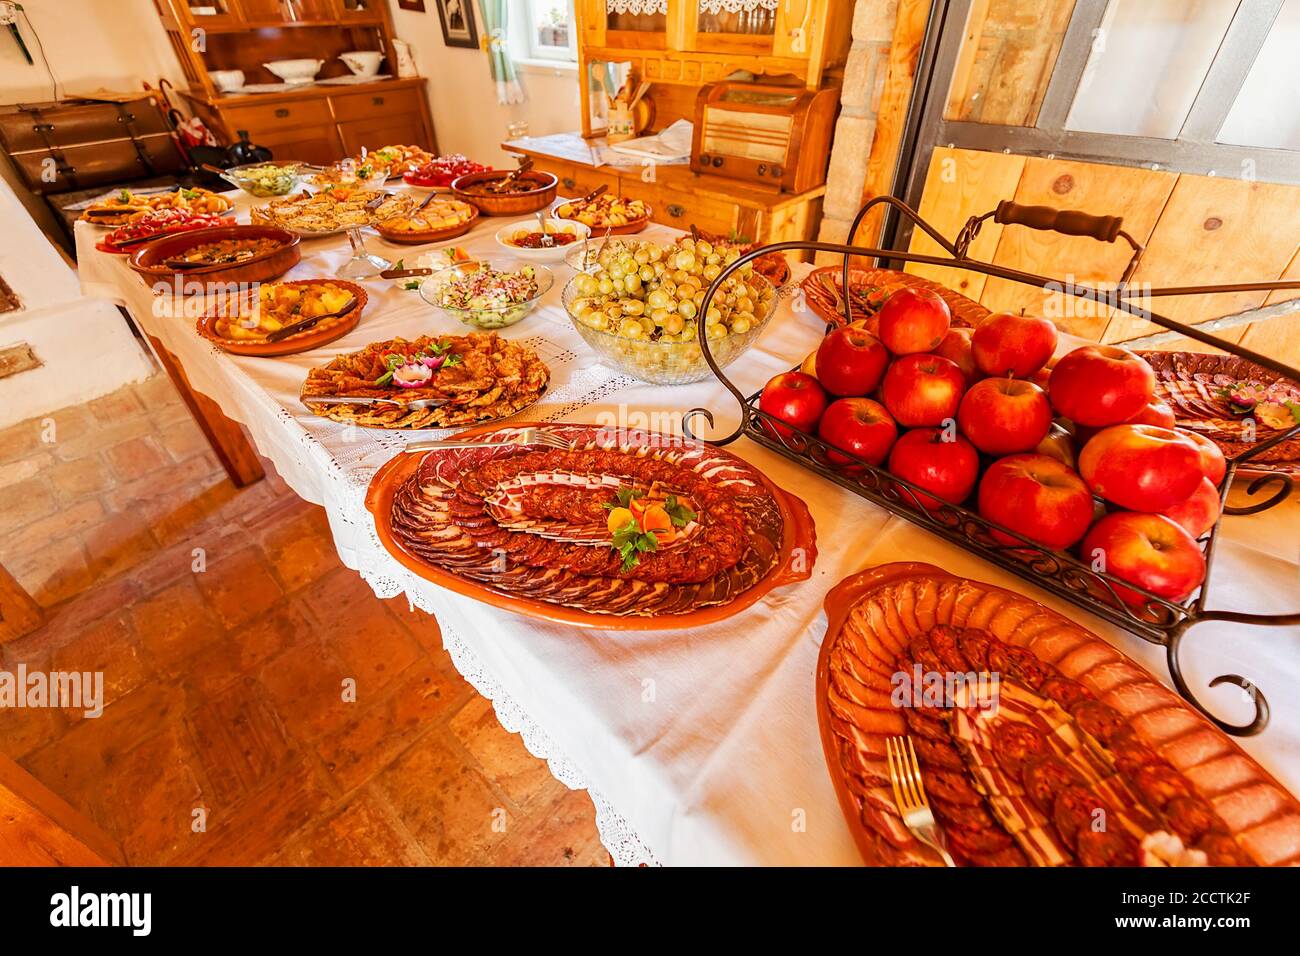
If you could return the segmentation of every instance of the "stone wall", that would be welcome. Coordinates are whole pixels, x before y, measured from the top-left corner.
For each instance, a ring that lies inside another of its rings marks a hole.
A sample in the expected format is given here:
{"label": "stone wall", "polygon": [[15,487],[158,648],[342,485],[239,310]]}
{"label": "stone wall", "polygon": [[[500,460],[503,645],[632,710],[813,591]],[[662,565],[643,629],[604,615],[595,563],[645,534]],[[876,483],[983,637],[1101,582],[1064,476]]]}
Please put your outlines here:
{"label": "stone wall", "polygon": [[[875,136],[881,96],[888,70],[889,55],[897,18],[898,0],[857,0],[852,25],[853,39],[845,69],[840,111],[833,142],[819,240],[829,242],[845,242],[853,218],[862,204],[872,143]],[[818,255],[818,261],[828,261],[834,257]]]}

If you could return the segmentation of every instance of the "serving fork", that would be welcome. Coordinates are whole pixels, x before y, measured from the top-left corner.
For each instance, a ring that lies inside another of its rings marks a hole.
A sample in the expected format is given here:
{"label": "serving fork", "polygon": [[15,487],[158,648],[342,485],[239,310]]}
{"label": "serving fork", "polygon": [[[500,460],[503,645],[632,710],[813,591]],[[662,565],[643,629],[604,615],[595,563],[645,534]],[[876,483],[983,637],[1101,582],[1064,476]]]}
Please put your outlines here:
{"label": "serving fork", "polygon": [[937,827],[927,799],[915,751],[909,736],[887,738],[886,742],[890,776],[896,803],[905,825],[918,840],[938,853],[947,867],[956,867],[955,862],[941,844]]}
{"label": "serving fork", "polygon": [[488,436],[461,439],[433,440],[409,443],[404,450],[411,453],[445,449],[495,447],[514,445],[521,446],[537,445],[558,450],[569,450],[573,447],[570,442],[541,428],[533,427],[526,427],[510,435],[503,441],[486,441],[482,439]]}
{"label": "serving fork", "polygon": [[416,410],[440,407],[449,403],[451,399],[435,398],[428,398],[405,401],[380,397],[342,396],[307,396],[302,399],[305,405],[355,405],[359,406],[392,405],[408,410]]}

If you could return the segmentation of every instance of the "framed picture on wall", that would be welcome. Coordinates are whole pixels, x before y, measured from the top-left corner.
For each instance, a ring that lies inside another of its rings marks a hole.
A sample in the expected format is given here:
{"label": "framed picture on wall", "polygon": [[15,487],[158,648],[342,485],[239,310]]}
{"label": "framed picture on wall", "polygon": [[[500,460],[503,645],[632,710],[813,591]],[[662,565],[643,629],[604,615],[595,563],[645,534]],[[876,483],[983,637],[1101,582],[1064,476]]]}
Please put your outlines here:
{"label": "framed picture on wall", "polygon": [[425,4],[424,0],[398,0],[398,5],[400,9],[408,10],[418,12],[426,12]]}
{"label": "framed picture on wall", "polygon": [[452,47],[478,48],[479,44],[473,12],[473,0],[435,0],[446,45]]}

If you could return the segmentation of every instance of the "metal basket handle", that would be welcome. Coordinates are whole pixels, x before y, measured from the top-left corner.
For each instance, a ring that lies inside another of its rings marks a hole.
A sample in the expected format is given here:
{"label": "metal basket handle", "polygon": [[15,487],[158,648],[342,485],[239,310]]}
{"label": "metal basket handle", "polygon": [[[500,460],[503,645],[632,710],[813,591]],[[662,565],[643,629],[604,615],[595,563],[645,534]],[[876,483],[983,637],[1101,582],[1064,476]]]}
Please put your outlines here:
{"label": "metal basket handle", "polygon": [[969,246],[978,234],[983,222],[991,218],[995,223],[1003,225],[1019,225],[1042,231],[1051,231],[1065,235],[1091,238],[1101,242],[1112,243],[1122,236],[1133,249],[1133,253],[1119,281],[1120,288],[1125,286],[1136,270],[1145,247],[1122,229],[1122,216],[1098,216],[1079,210],[1057,209],[1049,206],[1020,204],[1010,200],[1002,200],[992,212],[970,218],[963,227],[954,244],[957,259],[966,259]]}

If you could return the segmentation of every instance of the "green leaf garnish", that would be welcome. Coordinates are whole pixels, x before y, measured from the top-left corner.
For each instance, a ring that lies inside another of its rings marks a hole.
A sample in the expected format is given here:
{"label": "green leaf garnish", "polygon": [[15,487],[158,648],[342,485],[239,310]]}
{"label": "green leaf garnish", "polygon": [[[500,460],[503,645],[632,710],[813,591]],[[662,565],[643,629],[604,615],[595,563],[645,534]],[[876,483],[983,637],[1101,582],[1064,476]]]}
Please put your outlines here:
{"label": "green leaf garnish", "polygon": [[674,526],[680,528],[697,518],[697,513],[679,502],[675,495],[670,495],[666,497],[664,508]]}

